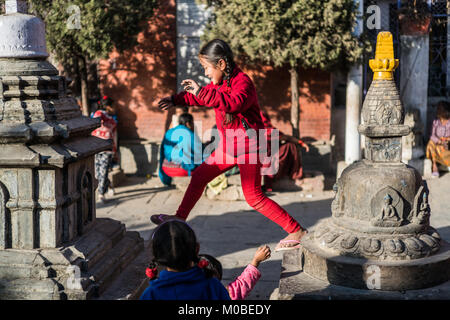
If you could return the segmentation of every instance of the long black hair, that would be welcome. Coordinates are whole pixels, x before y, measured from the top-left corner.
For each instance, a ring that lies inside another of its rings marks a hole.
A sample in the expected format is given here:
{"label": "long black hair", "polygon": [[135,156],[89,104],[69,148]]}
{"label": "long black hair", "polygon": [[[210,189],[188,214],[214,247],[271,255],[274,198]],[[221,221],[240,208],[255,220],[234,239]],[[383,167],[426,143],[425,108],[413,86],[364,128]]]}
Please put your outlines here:
{"label": "long black hair", "polygon": [[208,264],[204,269],[205,274],[210,277],[215,277],[219,280],[222,280],[223,272],[222,264],[221,264],[219,260],[212,256],[207,254],[199,254],[199,258],[205,260],[209,263]]}
{"label": "long black hair", "polygon": [[192,114],[188,113],[184,113],[179,116],[179,124],[187,126],[185,125],[188,123],[194,124],[194,120]]}
{"label": "long black hair", "polygon": [[155,267],[159,265],[171,268],[181,272],[186,271],[191,268],[191,262],[198,263],[199,259],[197,252],[197,241],[195,233],[185,222],[174,220],[170,220],[162,224],[154,231],[152,239],[152,246],[153,254],[152,267]]}
{"label": "long black hair", "polygon": [[[224,41],[220,39],[214,39],[205,44],[199,51],[199,55],[214,65],[217,65],[222,58],[225,61],[226,65],[224,80],[226,81],[228,87],[231,87],[230,82],[231,74],[236,65],[234,61],[234,56],[232,51],[229,45]],[[234,121],[234,116],[230,113],[225,113],[225,119],[223,124],[228,125]]]}

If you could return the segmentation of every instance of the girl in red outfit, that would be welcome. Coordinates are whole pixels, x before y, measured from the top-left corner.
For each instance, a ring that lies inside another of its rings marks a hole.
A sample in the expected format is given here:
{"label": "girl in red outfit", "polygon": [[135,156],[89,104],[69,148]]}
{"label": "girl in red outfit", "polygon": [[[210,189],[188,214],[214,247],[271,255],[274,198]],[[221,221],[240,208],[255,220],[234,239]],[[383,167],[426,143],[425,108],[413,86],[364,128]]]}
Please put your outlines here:
{"label": "girl in red outfit", "polygon": [[197,168],[193,174],[187,190],[175,216],[161,214],[151,216],[152,223],[159,224],[170,219],[177,219],[186,220],[190,212],[203,193],[206,186],[209,182],[219,175],[238,165],[240,170],[242,188],[246,200],[249,205],[284,229],[289,234],[277,246],[275,251],[288,250],[300,247],[300,239],[308,232],[304,228],[274,201],[265,196],[261,188],[261,162],[255,158],[250,150],[257,151],[258,147],[252,148],[256,140],[251,138],[247,131],[249,129],[259,130],[264,128],[261,112],[258,102],[256,90],[251,79],[234,64],[232,51],[227,43],[219,39],[215,39],[206,44],[200,51],[199,60],[205,71],[205,76],[211,79],[211,83],[204,87],[200,87],[194,80],[188,79],[181,82],[185,91],[173,96],[166,97],[159,101],[159,107],[164,110],[178,105],[189,106],[202,106],[214,108],[217,127],[221,137],[221,142],[211,156]]}

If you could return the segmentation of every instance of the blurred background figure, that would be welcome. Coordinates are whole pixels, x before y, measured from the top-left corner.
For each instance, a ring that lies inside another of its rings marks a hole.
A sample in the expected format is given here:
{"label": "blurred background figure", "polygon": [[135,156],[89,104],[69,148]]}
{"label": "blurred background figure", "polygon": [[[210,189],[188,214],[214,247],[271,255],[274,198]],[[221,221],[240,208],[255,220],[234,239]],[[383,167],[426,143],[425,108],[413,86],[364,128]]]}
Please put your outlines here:
{"label": "blurred background figure", "polygon": [[184,113],[188,113],[188,107],[184,106],[183,107],[179,107],[175,108],[175,114],[172,115],[172,118],[171,123],[169,127],[169,129],[174,128],[180,124],[179,120],[180,116]]}
{"label": "blurred background figure", "polygon": [[447,101],[440,101],[437,106],[437,113],[436,118],[433,122],[432,126],[430,139],[427,145],[426,152],[426,157],[432,161],[432,177],[439,177],[439,171],[438,164],[442,165],[450,169],[450,153],[449,149],[450,135],[450,103]]}
{"label": "blurred background figure", "polygon": [[159,176],[162,183],[169,186],[172,182],[172,177],[191,176],[191,174],[201,163],[195,163],[196,158],[193,155],[198,155],[199,159],[203,160],[202,155],[202,143],[200,139],[194,131],[194,123],[193,116],[188,113],[182,113],[178,119],[178,125],[172,128],[167,131],[161,144],[159,170]]}
{"label": "blurred background figure", "polygon": [[105,193],[108,192],[108,195],[114,195],[114,190],[110,186],[110,182],[108,178],[108,173],[112,166],[113,157],[117,152],[117,143],[118,139],[117,134],[117,123],[113,116],[115,115],[115,110],[113,106],[114,102],[110,97],[104,96],[97,104],[97,110],[92,114],[92,118],[101,118],[101,126],[92,132],[92,135],[102,139],[109,140],[113,143],[111,150],[101,152],[95,155],[95,175],[98,181],[98,188],[99,200],[104,201],[105,199]]}
{"label": "blurred background figure", "polygon": [[[279,169],[277,173],[273,175],[264,175],[264,182],[263,189],[266,191],[272,191],[272,187],[274,182],[283,178],[284,177],[294,180],[301,180],[303,177],[303,170],[301,153],[300,148],[301,147],[305,148],[306,152],[309,152],[309,146],[301,140],[292,136],[284,134],[283,132],[279,131]],[[261,116],[263,120],[266,129],[269,130],[269,137],[271,130],[276,129],[271,123],[269,115],[265,112],[261,112]]]}

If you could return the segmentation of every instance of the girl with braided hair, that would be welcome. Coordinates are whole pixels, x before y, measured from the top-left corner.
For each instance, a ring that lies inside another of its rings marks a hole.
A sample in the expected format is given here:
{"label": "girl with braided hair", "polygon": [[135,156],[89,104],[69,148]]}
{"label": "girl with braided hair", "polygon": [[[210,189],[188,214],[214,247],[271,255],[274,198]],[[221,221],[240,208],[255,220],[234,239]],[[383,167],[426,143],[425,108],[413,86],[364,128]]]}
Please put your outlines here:
{"label": "girl with braided hair", "polygon": [[[145,272],[151,281],[149,286],[143,293],[140,298],[142,300],[231,300],[228,291],[218,279],[214,277],[213,271],[208,268],[205,260],[201,260],[198,254],[199,248],[195,233],[187,223],[173,220],[162,223],[153,233],[151,242],[153,259],[149,267]],[[158,276],[158,267],[163,269]]]}
{"label": "girl with braided hair", "polygon": [[251,137],[249,129],[254,129],[253,133],[265,129],[255,87],[250,77],[246,74],[234,63],[232,50],[226,42],[217,38],[203,46],[199,53],[199,59],[207,77],[211,79],[211,83],[204,87],[200,87],[194,80],[188,79],[181,81],[185,91],[159,100],[159,106],[162,110],[166,110],[176,105],[187,106],[203,106],[213,108],[215,112],[216,123],[220,137],[219,145],[214,151],[195,171],[182,201],[175,215],[156,214],[151,216],[151,221],[156,224],[172,219],[186,220],[190,212],[203,193],[208,183],[221,174],[231,169],[237,165],[240,169],[241,183],[245,199],[250,206],[277,224],[289,234],[277,244],[275,251],[288,250],[300,247],[300,240],[308,232],[297,221],[275,202],[267,197],[261,189],[261,172],[262,166],[261,159],[255,159],[254,152],[258,153],[260,147],[257,139]]}

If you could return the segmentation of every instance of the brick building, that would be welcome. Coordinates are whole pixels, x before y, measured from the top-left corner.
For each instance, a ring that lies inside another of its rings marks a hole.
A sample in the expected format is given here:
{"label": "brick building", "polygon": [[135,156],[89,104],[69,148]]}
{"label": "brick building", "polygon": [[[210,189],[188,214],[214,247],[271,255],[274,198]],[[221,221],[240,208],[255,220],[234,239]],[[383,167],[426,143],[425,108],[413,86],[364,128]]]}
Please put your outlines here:
{"label": "brick building", "polygon": [[[162,111],[158,109],[157,103],[160,98],[174,93],[177,89],[177,82],[181,82],[179,70],[184,68],[184,61],[180,59],[182,55],[180,40],[185,40],[180,33],[180,5],[195,5],[195,1],[179,1],[169,0],[166,5],[160,7],[148,24],[148,28],[138,36],[139,46],[123,54],[112,52],[109,59],[101,60],[98,65],[99,82],[102,93],[111,96],[117,103],[122,164],[125,173],[136,174],[154,173],[157,165],[158,146],[170,124],[174,110]],[[330,150],[332,103],[330,73],[314,70],[299,70],[300,92],[300,133],[302,138],[323,146],[327,146],[327,151],[313,149],[309,156],[315,154],[324,154]],[[287,69],[275,69],[270,66],[251,66],[242,64],[239,66],[251,76],[256,86],[261,107],[270,115],[274,125],[282,131],[291,134],[290,115],[290,75]],[[214,111],[200,107],[190,108],[196,121],[202,121],[202,134],[215,124]],[[195,58],[196,52],[191,53]],[[195,75],[190,75],[195,79]]]}

